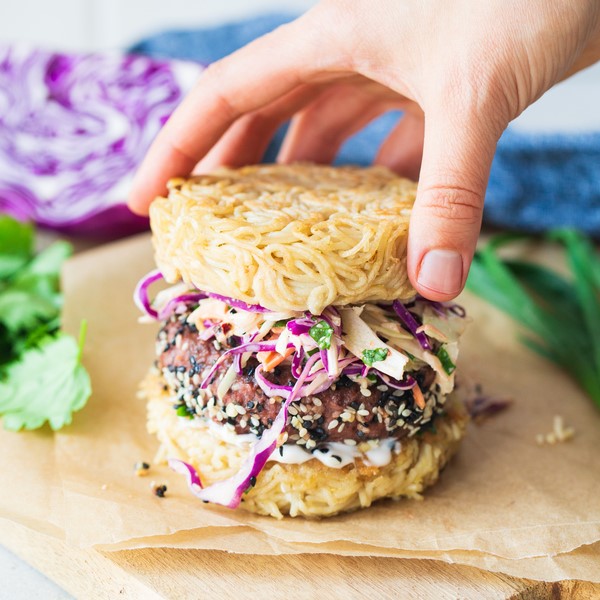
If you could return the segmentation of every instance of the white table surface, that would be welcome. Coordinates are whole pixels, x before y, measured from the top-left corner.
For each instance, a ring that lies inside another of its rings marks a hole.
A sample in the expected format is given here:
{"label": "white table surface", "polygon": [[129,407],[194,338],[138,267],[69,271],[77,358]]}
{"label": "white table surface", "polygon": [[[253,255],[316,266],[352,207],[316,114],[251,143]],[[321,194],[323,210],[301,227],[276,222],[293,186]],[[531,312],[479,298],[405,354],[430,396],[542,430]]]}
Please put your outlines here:
{"label": "white table surface", "polygon": [[[521,130],[536,131],[579,131],[600,130],[600,63],[553,89],[515,121],[514,126]],[[35,570],[0,545],[0,600],[29,600],[34,597],[46,600],[63,600],[72,597],[43,575]]]}

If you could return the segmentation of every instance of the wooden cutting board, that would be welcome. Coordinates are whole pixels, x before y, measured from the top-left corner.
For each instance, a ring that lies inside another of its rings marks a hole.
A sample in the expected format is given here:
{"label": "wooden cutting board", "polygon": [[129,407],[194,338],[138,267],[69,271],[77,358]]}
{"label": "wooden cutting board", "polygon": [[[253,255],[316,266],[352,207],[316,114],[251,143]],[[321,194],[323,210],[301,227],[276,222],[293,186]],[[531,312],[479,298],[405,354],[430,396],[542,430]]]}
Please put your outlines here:
{"label": "wooden cutting board", "polygon": [[179,550],[162,548],[112,552],[101,552],[71,547],[60,541],[29,530],[0,518],[0,539],[2,544],[43,573],[77,598],[112,599],[118,598],[147,600],[168,599],[184,600],[189,599],[266,598],[270,600],[313,599],[323,593],[328,599],[399,599],[472,600],[517,599],[521,600],[558,599],[591,600],[600,598],[600,586],[583,582],[567,581],[548,583],[516,578],[468,567],[427,560],[410,560],[386,558],[344,557],[332,555],[290,555],[273,557],[229,554],[215,551]]}
{"label": "wooden cutting board", "polygon": [[[345,557],[328,554],[268,556],[233,554],[215,551],[158,548],[112,552],[102,552],[72,547],[61,541],[30,530],[5,519],[0,514],[0,543],[39,570],[77,598],[121,598],[160,599],[266,597],[270,600],[314,598],[321,593],[329,598],[474,599],[512,598],[517,599],[569,598],[586,600],[600,598],[600,585],[571,581],[548,583],[518,578],[468,567],[429,560],[414,560],[387,558]],[[54,236],[45,236],[44,245],[51,241]]]}

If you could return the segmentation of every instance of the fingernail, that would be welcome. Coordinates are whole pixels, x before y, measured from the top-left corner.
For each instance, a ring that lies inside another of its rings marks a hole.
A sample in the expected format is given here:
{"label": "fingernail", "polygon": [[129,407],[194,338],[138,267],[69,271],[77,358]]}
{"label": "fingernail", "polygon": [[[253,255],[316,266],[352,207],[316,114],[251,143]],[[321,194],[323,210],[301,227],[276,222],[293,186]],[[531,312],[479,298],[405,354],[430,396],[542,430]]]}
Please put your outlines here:
{"label": "fingernail", "polygon": [[420,285],[438,293],[451,295],[456,294],[461,290],[462,284],[463,269],[462,258],[460,254],[454,250],[440,249],[434,249],[427,252],[422,261],[417,281]]}

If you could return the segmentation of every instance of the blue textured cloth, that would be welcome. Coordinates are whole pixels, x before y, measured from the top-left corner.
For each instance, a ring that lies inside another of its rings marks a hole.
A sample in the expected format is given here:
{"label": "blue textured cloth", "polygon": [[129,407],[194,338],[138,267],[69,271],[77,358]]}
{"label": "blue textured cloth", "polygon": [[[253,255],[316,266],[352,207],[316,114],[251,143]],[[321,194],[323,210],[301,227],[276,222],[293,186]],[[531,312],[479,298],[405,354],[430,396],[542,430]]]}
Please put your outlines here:
{"label": "blue textured cloth", "polygon": [[[491,173],[486,200],[484,219],[487,224],[507,228],[536,232],[562,226],[573,226],[600,238],[600,132],[581,134],[538,134],[517,132],[510,127],[500,140]],[[294,18],[293,15],[278,14],[259,17],[242,22],[202,30],[165,32],[144,40],[132,48],[133,52],[146,54],[158,58],[175,58],[210,63],[230,53],[257,37]],[[387,113],[347,141],[337,157],[336,163],[370,164],[379,145],[398,118],[399,113]],[[282,127],[271,144],[264,159],[268,162],[274,160],[284,132]]]}

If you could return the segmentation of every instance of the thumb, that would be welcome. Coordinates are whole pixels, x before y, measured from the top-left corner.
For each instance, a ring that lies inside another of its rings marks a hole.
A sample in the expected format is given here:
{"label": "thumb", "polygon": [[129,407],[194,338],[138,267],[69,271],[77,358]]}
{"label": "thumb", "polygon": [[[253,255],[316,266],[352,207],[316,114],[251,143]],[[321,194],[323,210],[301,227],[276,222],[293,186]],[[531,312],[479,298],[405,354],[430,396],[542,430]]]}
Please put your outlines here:
{"label": "thumb", "polygon": [[417,195],[410,222],[408,248],[408,272],[410,280],[418,293],[432,300],[443,301],[450,300],[457,296],[464,287],[475,249],[481,225],[484,197],[492,161],[499,135],[484,126],[479,118],[468,115],[459,116],[455,113],[449,118],[447,109],[442,115],[426,115],[422,164]]}

